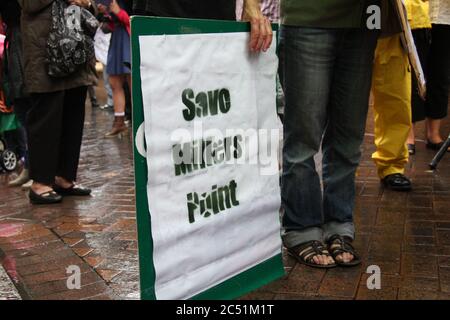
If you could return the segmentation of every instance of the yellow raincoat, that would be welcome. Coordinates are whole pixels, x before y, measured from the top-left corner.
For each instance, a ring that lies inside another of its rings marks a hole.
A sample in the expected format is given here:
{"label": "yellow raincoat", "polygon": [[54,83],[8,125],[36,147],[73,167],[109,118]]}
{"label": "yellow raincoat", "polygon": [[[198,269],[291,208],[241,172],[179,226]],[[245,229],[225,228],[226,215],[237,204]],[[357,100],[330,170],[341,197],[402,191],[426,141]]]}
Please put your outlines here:
{"label": "yellow raincoat", "polygon": [[429,2],[421,0],[406,0],[405,5],[407,10],[409,23],[412,29],[431,28],[431,23],[429,15]]}
{"label": "yellow raincoat", "polygon": [[378,174],[381,179],[389,175],[397,173],[404,174],[404,168],[408,160],[408,153],[406,142],[411,125],[411,72],[408,58],[402,46],[399,33],[391,36],[379,39],[375,54],[375,58],[372,89],[374,100],[375,130],[375,144],[378,150],[371,156],[377,166]]}
{"label": "yellow raincoat", "polygon": [[[374,98],[375,130],[375,144],[377,149],[372,158],[377,166],[378,174],[381,179],[389,175],[397,173],[403,174],[409,156],[406,144],[407,137],[411,126],[411,70],[407,54],[402,46],[399,33],[379,39],[375,55],[372,91]],[[431,28],[428,12],[429,8],[428,1],[416,0],[406,0],[405,4],[408,12],[408,19],[412,29],[425,28]]]}

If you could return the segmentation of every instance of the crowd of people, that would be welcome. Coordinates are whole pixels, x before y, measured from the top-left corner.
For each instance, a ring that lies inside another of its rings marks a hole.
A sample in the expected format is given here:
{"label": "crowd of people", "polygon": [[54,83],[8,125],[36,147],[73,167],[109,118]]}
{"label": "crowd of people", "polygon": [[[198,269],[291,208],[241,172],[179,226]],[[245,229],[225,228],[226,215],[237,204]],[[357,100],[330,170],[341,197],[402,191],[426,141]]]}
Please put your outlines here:
{"label": "crowd of people", "polygon": [[[97,81],[94,56],[87,60],[66,77],[49,76],[47,40],[53,31],[55,3],[62,1],[99,20],[96,36],[85,33],[83,37],[95,39],[96,57],[102,66],[108,100],[103,108],[114,108],[114,119],[111,130],[104,135],[109,138],[118,136],[127,130],[125,111],[131,83],[130,15],[250,21],[251,27],[249,50],[255,52],[266,51],[272,43],[273,34],[270,22],[280,23],[279,42],[279,91],[284,95],[282,113],[284,131],[283,168],[281,183],[283,217],[282,239],[289,253],[302,263],[313,267],[326,268],[357,265],[362,261],[352,245],[355,235],[353,219],[355,192],[355,174],[360,160],[371,91],[374,103],[376,151],[373,156],[381,182],[388,188],[399,191],[410,191],[413,183],[404,174],[408,158],[416,153],[414,127],[418,121],[426,120],[427,148],[438,150],[444,142],[440,133],[440,121],[447,116],[450,61],[450,2],[446,0],[404,0],[414,38],[427,81],[427,98],[423,99],[417,95],[417,86],[402,40],[402,30],[394,23],[383,24],[381,30],[366,28],[367,6],[379,5],[384,18],[395,20],[393,0],[367,0],[364,7],[359,0],[310,0],[296,1],[274,0],[194,0],[189,1],[165,0],[2,0],[0,5],[1,25],[5,27],[6,41],[3,63],[2,83],[22,127],[14,133],[19,141],[18,152],[23,159],[24,169],[16,179],[9,182],[12,187],[31,181],[29,197],[32,204],[49,204],[61,202],[64,196],[88,196],[92,191],[76,183],[83,129],[86,97],[89,92],[92,107],[98,106],[94,88]],[[322,178],[318,173],[313,157],[322,150]]]}

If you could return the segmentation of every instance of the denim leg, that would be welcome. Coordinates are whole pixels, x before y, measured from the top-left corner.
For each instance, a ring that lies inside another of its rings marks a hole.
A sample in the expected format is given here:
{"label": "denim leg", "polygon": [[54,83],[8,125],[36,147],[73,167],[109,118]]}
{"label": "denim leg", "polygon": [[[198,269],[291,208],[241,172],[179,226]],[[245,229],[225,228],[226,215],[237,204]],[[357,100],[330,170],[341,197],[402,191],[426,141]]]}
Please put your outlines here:
{"label": "denim leg", "polygon": [[345,223],[339,222],[331,221],[329,222],[324,224],[323,227],[323,238],[324,242],[327,242],[332,236],[337,234],[343,236],[343,237],[347,237],[353,240],[355,239],[355,227],[353,222],[343,222]]}
{"label": "denim leg", "polygon": [[322,204],[322,194],[320,181],[314,162],[314,155],[318,153],[326,123],[330,89],[333,71],[338,31],[323,29],[302,28],[282,26],[280,37],[280,76],[285,92],[284,139],[283,153],[282,202],[284,210],[283,221],[283,241],[288,248],[310,240],[322,240],[321,227],[323,223]]}
{"label": "denim leg", "polygon": [[[374,53],[379,33],[355,29],[343,31],[337,55],[330,101],[328,111],[328,122],[322,145],[323,153],[324,210],[325,228],[337,233],[344,235],[354,234],[353,219],[353,214],[355,195],[355,173],[361,157],[361,146],[364,136],[371,83]],[[329,233],[325,230],[325,234]]]}

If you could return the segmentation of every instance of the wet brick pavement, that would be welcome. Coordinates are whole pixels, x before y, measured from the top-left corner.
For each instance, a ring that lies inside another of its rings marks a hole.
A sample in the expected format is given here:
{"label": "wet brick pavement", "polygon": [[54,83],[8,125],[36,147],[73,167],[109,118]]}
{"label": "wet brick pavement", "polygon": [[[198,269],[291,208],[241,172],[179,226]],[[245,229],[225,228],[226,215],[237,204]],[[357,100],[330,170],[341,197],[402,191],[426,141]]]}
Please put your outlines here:
{"label": "wet brick pavement", "polygon": [[[130,140],[127,135],[122,139],[104,139],[103,134],[110,126],[113,114],[97,109],[92,111],[88,102],[85,133],[79,173],[79,182],[94,189],[91,199],[64,199],[62,205],[31,207],[23,190],[7,188],[6,183],[11,177],[0,174],[0,259],[9,276],[15,283],[23,299],[139,299],[139,294],[134,187]],[[417,142],[417,155],[411,159],[407,172],[414,182],[414,192],[400,193],[382,190],[369,154],[373,153],[373,121],[370,115],[363,158],[357,179],[357,199],[355,217],[357,228],[356,246],[365,261],[362,266],[349,269],[335,269],[327,271],[307,268],[286,257],[285,264],[287,273],[285,277],[244,297],[246,299],[450,299],[450,154],[444,159],[436,173],[428,171],[427,165],[434,153],[426,150],[423,141],[423,124],[417,129],[422,142]],[[370,265],[379,265],[382,273],[382,290],[367,290],[365,269]],[[78,265],[82,271],[81,290],[68,290],[66,283],[67,277],[66,268],[72,265]],[[450,132],[450,122],[446,121],[442,132]]]}
{"label": "wet brick pavement", "polygon": [[[4,175],[0,175],[0,250],[3,254],[3,264],[25,299],[139,299],[139,287],[134,188],[130,140],[127,135],[122,139],[104,139],[103,135],[110,127],[113,115],[108,112],[96,109],[92,112],[88,102],[84,139],[81,154],[79,177],[80,183],[93,189],[92,198],[87,200],[80,198],[66,198],[62,204],[50,206],[30,206],[25,192],[17,188],[5,187],[8,177]],[[82,273],[80,290],[68,290],[66,283],[67,277],[66,268],[72,265],[79,266]]]}

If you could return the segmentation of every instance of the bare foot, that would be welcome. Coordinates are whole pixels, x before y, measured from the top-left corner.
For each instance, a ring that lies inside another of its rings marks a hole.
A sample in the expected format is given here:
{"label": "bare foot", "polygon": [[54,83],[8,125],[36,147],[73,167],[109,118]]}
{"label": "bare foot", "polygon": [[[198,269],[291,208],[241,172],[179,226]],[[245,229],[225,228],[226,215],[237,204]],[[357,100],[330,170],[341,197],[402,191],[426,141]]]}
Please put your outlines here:
{"label": "bare foot", "polygon": [[348,253],[344,253],[336,256],[336,260],[339,262],[348,263],[352,261],[353,261],[354,257],[352,254]]}
{"label": "bare foot", "polygon": [[324,255],[316,255],[318,256],[314,256],[313,259],[314,263],[320,265],[331,265],[335,263],[334,259],[330,256]]}
{"label": "bare foot", "polygon": [[39,195],[45,194],[45,193],[53,191],[53,188],[47,185],[41,184],[42,183],[33,182],[32,187],[31,185],[31,190],[35,193]]}

